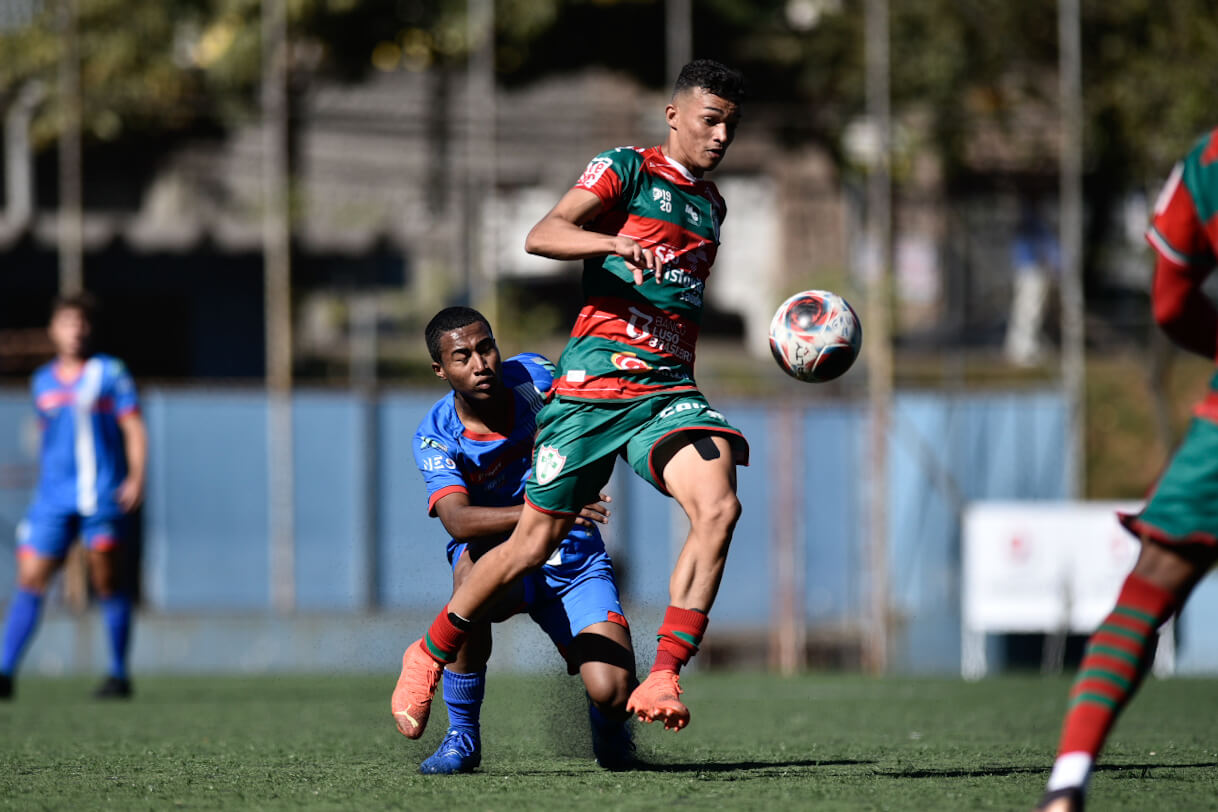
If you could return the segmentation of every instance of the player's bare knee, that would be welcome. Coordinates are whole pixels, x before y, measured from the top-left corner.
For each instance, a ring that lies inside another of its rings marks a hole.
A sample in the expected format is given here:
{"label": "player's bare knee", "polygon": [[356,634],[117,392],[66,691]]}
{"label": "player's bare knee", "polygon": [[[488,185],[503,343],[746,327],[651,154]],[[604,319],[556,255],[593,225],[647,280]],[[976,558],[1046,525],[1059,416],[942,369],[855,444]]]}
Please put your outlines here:
{"label": "player's bare knee", "polygon": [[45,594],[49,586],[50,576],[45,573],[19,573],[17,579],[18,586],[22,591],[40,595]]}
{"label": "player's bare knee", "polygon": [[630,693],[629,675],[624,670],[613,668],[601,668],[603,669],[585,670],[584,676],[585,688],[591,701],[607,716],[624,715],[626,706]]}
{"label": "player's bare knee", "polygon": [[36,594],[45,594],[49,588],[53,577],[59,568],[60,562],[39,557],[19,558],[17,578],[17,585],[24,591]]}
{"label": "player's bare knee", "polygon": [[741,515],[742,510],[741,503],[734,493],[729,492],[717,498],[698,500],[690,512],[691,525],[701,533],[715,537],[729,537]]}
{"label": "player's bare knee", "polygon": [[1186,546],[1169,546],[1148,540],[1143,544],[1133,570],[1134,574],[1172,592],[1188,591],[1214,565],[1215,551],[1202,545]]}

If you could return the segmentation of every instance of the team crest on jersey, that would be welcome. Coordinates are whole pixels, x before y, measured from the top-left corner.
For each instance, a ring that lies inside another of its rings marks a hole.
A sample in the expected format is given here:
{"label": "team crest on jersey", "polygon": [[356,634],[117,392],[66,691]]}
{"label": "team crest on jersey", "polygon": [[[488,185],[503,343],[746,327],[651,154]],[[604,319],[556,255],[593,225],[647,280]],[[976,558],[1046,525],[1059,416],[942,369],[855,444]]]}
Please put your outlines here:
{"label": "team crest on jersey", "polygon": [[612,354],[611,358],[611,362],[615,368],[624,371],[636,371],[649,370],[653,369],[652,365],[638,357],[636,353],[630,352],[617,352]]}
{"label": "team crest on jersey", "polygon": [[535,460],[535,470],[538,483],[544,485],[553,480],[562,470],[566,460],[566,456],[559,454],[555,447],[547,445],[540,445],[537,450]]}
{"label": "team crest on jersey", "polygon": [[608,168],[612,167],[612,160],[606,157],[598,157],[591,160],[578,180],[575,186],[584,187],[592,187],[598,182]]}
{"label": "team crest on jersey", "polygon": [[693,206],[687,203],[685,206],[685,214],[687,219],[694,225],[698,225],[700,222],[700,214]]}

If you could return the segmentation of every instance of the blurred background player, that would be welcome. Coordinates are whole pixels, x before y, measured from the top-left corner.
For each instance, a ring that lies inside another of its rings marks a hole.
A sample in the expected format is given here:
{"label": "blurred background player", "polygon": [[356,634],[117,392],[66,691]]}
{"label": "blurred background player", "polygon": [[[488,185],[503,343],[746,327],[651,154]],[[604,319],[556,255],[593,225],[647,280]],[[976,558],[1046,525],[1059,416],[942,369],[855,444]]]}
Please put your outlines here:
{"label": "blurred background player", "polygon": [[91,585],[100,605],[110,644],[110,674],[94,694],[101,698],[128,697],[132,692],[127,670],[127,654],[132,618],[132,597],[122,582],[121,548],[127,528],[126,517],[141,504],[145,482],[146,434],[133,381],[120,359],[92,352],[95,305],[90,296],[78,295],[55,300],[48,330],[57,358],[36,370],[32,380],[32,394],[41,429],[39,478],[33,502],[17,532],[17,588],[9,608],[0,651],[0,697],[12,697],[14,675],[27,644],[33,637],[51,579],[62,566],[71,543],[79,536],[86,547]]}
{"label": "blurred background player", "polygon": [[[553,381],[554,367],[543,356],[525,353],[502,361],[488,321],[477,311],[463,306],[441,310],[426,327],[425,336],[435,374],[449,384],[453,391],[438,401],[422,421],[414,439],[414,455],[427,487],[429,513],[438,517],[452,537],[447,550],[457,588],[483,552],[506,539],[520,517],[525,483],[531,463],[536,416]],[[580,673],[587,689],[595,755],[602,767],[621,770],[633,763],[633,746],[627,727],[626,700],[635,683],[634,654],[611,563],[595,523],[607,522],[608,512],[600,502],[589,504],[542,568],[517,581],[498,596],[489,617],[499,620],[524,610],[544,629],[567,659],[569,673]],[[420,772],[444,774],[473,771],[481,762],[479,718],[492,642],[490,623],[473,624],[455,659],[443,671],[444,694],[451,726],[436,752],[422,763]],[[401,718],[395,693],[395,718]]]}
{"label": "blurred background player", "polygon": [[1029,200],[1023,203],[1011,248],[1012,282],[1011,302],[1003,352],[1010,363],[1021,366],[1032,366],[1040,362],[1043,356],[1043,332],[1050,291],[1060,271],[1060,250],[1056,233],[1045,221],[1034,202]]}
{"label": "blurred background player", "polygon": [[575,185],[529,233],[525,250],[559,260],[584,259],[585,305],[574,326],[549,401],[539,414],[535,458],[520,519],[509,539],[486,554],[472,568],[423,638],[404,654],[403,674],[417,690],[400,697],[416,722],[407,735],[422,735],[438,669],[457,655],[475,620],[482,619],[495,593],[549,559],[584,506],[596,500],[620,454],[654,487],[678,500],[692,526],[670,577],[670,602],[661,626],[655,663],[649,676],[632,694],[627,707],[643,721],[661,720],[667,729],[679,730],[689,722],[689,709],[680,701],[679,670],[697,651],[719,586],[734,526],[740,514],[735,465],[748,463],[748,442],[698,391],[693,375],[695,347],[703,306],[703,290],[716,254],[726,207],[715,186],[702,176],[717,167],[734,138],[744,94],[742,75],[711,60],[697,60],[682,68],[666,111],[668,134],[663,145],[641,150],[624,146],[595,156]]}
{"label": "blurred background player", "polygon": [[[1081,810],[1093,765],[1117,717],[1138,688],[1152,661],[1159,627],[1180,610],[1195,586],[1218,559],[1218,374],[1214,374],[1207,397],[1196,408],[1189,429],[1139,515],[1122,515],[1122,523],[1143,541],[1139,558],[1123,585],[1114,609],[1091,637],[1072,691],[1053,770],[1040,810]],[[1157,253],[1152,292],[1154,320],[1178,345],[1212,360],[1218,358],[1218,311],[1200,288],[1214,268],[1218,251],[1218,129],[1208,133],[1174,169],[1158,199],[1147,238]]]}

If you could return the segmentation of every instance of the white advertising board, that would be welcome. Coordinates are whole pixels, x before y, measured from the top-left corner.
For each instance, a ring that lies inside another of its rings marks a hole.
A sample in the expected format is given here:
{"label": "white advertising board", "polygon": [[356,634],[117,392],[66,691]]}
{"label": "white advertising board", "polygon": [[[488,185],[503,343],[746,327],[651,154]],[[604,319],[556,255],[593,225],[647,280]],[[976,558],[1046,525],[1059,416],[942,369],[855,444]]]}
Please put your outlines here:
{"label": "white advertising board", "polygon": [[[1125,576],[1134,567],[1140,543],[1118,523],[1116,512],[1135,512],[1141,505],[1128,502],[977,502],[966,507],[963,526],[962,577],[962,675],[977,679],[986,673],[985,636],[992,633],[1090,634],[1112,609]],[[1155,671],[1171,671],[1173,655],[1169,634],[1162,634]]]}

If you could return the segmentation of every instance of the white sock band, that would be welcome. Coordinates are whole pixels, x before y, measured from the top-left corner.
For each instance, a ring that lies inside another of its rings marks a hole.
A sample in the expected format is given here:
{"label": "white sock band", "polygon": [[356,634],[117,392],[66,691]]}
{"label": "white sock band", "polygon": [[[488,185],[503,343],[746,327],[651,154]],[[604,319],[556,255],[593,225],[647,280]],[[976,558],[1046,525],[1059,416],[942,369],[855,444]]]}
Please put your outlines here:
{"label": "white sock band", "polygon": [[1077,787],[1085,791],[1090,776],[1093,763],[1093,759],[1087,752],[1079,752],[1064,753],[1056,759],[1047,786],[1048,792],[1070,787]]}

